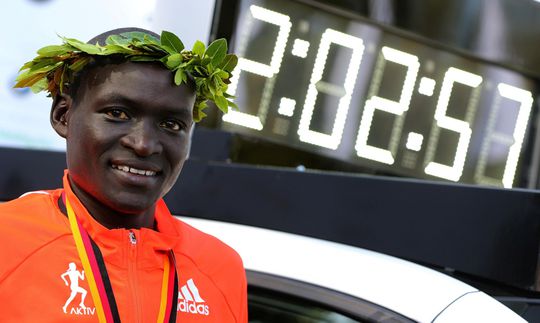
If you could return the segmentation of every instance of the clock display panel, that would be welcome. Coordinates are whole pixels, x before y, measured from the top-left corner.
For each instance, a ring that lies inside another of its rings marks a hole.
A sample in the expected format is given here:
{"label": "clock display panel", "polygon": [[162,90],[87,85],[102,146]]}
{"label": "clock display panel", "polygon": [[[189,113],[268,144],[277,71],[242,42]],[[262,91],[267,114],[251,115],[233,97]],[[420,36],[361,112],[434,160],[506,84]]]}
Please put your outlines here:
{"label": "clock display panel", "polygon": [[230,49],[239,55],[239,63],[228,92],[235,95],[239,111],[233,111],[223,117],[222,127],[227,130],[263,137],[279,143],[360,165],[403,176],[507,187],[516,186],[515,179],[523,159],[522,154],[528,137],[538,81],[512,70],[440,47],[429,42],[381,27],[362,19],[356,19],[294,1],[272,0],[242,0]]}

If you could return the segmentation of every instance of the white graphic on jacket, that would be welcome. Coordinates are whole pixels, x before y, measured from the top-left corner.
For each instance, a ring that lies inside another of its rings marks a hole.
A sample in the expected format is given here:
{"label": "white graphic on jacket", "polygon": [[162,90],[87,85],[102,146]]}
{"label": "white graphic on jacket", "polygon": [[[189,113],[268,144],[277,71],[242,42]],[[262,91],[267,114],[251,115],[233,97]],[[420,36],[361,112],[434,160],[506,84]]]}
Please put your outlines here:
{"label": "white graphic on jacket", "polygon": [[178,294],[178,303],[177,310],[181,312],[208,316],[210,313],[209,305],[205,305],[205,301],[200,295],[199,291],[194,282],[193,279],[189,279],[184,286],[181,287]]}
{"label": "white graphic on jacket", "polygon": [[[71,293],[65,304],[63,308],[64,313],[67,313],[67,309],[69,305],[74,299],[79,292],[81,295],[81,300],[79,304],[79,308],[75,312],[73,308],[70,314],[86,314],[86,310],[87,308],[84,303],[85,298],[88,292],[83,288],[79,286],[79,279],[84,281],[84,270],[81,272],[78,271],[74,262],[70,262],[67,271],[61,275],[62,280],[65,282],[66,286],[70,286]],[[70,284],[66,278],[66,276],[70,279]]]}

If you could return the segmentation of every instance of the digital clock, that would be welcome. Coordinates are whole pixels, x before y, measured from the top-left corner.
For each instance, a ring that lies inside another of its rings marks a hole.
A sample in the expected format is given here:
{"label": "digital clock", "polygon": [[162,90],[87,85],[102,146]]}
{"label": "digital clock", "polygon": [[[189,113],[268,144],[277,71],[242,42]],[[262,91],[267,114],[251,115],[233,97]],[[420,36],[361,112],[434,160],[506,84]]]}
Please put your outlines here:
{"label": "digital clock", "polygon": [[515,186],[516,173],[521,165],[523,148],[528,137],[538,81],[512,70],[373,23],[361,18],[321,9],[312,3],[280,0],[240,0],[231,42],[240,59],[228,91],[235,96],[239,111],[233,111],[223,117],[222,129],[263,137],[283,144],[400,176],[509,187]]}

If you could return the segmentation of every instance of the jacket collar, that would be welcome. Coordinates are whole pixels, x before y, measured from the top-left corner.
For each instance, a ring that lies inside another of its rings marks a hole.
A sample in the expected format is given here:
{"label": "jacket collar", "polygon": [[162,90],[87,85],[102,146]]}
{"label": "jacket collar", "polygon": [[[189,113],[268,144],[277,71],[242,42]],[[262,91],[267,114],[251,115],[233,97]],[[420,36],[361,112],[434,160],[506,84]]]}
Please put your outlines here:
{"label": "jacket collar", "polygon": [[64,170],[63,185],[65,194],[71,205],[78,219],[83,227],[100,248],[104,257],[107,258],[107,255],[115,255],[109,259],[113,260],[118,257],[119,263],[116,264],[121,266],[122,260],[127,257],[117,254],[120,253],[124,254],[128,251],[124,249],[129,248],[131,232],[136,236],[138,252],[142,257],[141,258],[146,266],[162,265],[161,254],[166,251],[178,248],[181,242],[181,236],[176,221],[172,216],[163,199],[157,201],[154,215],[158,231],[146,228],[128,230],[123,228],[113,229],[108,229],[95,220],[77,197],[71,188],[68,178],[69,174],[68,170]]}

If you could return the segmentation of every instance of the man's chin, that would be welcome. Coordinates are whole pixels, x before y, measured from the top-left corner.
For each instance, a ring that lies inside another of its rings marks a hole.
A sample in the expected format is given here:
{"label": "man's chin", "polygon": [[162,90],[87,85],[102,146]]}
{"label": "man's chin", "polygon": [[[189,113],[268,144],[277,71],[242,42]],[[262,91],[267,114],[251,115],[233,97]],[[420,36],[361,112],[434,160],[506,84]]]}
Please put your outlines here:
{"label": "man's chin", "polygon": [[140,213],[145,213],[154,208],[156,201],[150,202],[152,201],[140,201],[142,200],[135,201],[127,200],[129,201],[121,200],[111,201],[109,206],[115,213],[128,216],[136,216],[142,214]]}
{"label": "man's chin", "polygon": [[148,210],[153,208],[156,203],[159,199],[159,195],[147,190],[140,190],[132,191],[115,189],[113,190],[102,190],[106,194],[101,194],[97,200],[107,207],[113,213],[129,215],[135,215],[147,212]]}

